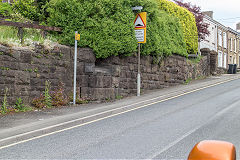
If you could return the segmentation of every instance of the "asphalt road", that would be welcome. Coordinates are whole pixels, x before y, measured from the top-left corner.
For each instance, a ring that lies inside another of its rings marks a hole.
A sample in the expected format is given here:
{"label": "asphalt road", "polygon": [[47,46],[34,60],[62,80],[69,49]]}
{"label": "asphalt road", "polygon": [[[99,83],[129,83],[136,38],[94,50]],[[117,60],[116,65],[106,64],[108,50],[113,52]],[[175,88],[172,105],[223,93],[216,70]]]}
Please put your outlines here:
{"label": "asphalt road", "polygon": [[199,141],[209,139],[229,141],[235,145],[237,149],[237,155],[239,158],[240,142],[240,80],[235,80],[223,84],[208,88],[185,95],[166,101],[112,117],[72,129],[29,141],[6,148],[0,150],[0,159],[92,159],[181,159],[186,159],[193,146]]}

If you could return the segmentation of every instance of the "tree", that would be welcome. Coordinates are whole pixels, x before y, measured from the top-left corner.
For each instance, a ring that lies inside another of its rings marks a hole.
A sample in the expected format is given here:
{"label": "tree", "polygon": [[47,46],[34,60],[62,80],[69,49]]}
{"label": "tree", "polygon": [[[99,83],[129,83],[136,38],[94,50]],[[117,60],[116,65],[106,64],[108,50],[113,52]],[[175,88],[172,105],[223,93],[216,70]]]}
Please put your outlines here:
{"label": "tree", "polygon": [[183,2],[183,0],[174,0],[174,2],[180,6],[185,8],[189,10],[195,17],[197,27],[198,31],[198,40],[199,42],[205,39],[210,33],[208,29],[209,24],[205,23],[203,20],[204,15],[203,14],[201,11],[201,8],[199,6],[193,5],[189,2],[187,3]]}

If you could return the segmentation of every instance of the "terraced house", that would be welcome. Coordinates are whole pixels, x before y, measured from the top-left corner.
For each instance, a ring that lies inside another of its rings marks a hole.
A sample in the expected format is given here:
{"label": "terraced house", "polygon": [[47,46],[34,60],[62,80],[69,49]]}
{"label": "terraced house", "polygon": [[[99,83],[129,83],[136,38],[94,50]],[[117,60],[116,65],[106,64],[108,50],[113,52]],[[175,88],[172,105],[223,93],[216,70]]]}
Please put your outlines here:
{"label": "terraced house", "polygon": [[218,67],[227,68],[228,60],[228,55],[227,57],[228,51],[228,37],[227,39],[228,28],[223,25],[219,23],[218,24],[217,28],[218,32],[217,39],[218,48],[217,46],[218,60]]}
{"label": "terraced house", "polygon": [[209,34],[205,39],[200,42],[200,49],[205,48],[210,48],[208,49],[213,50],[217,52],[217,46],[218,48],[217,41],[217,28],[218,22],[213,19],[213,12],[211,11],[207,11],[209,12],[203,12],[204,16],[203,20],[205,24],[206,23],[210,25],[208,26]]}
{"label": "terraced house", "polygon": [[238,67],[239,65],[240,60],[239,53],[239,33],[231,28],[229,27],[228,26],[228,31],[227,35],[228,39],[228,64],[237,64]]}

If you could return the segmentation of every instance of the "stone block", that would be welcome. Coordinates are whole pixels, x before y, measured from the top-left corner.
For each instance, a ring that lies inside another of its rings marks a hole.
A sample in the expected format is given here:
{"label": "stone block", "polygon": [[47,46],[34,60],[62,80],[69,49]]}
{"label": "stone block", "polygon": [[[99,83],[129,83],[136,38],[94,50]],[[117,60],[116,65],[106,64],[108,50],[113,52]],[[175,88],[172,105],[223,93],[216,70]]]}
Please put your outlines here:
{"label": "stone block", "polygon": [[152,68],[151,67],[147,67],[149,68],[146,68],[146,73],[151,73],[152,72]]}
{"label": "stone block", "polygon": [[84,72],[87,73],[94,73],[95,71],[95,63],[85,63],[85,66],[84,71],[83,69],[81,73],[83,74]]}
{"label": "stone block", "polygon": [[7,61],[2,61],[0,64],[0,70],[18,70],[19,68],[19,63],[15,62]]}
{"label": "stone block", "polygon": [[[49,73],[52,74],[56,72],[57,71],[57,67],[52,65],[48,67],[49,69]],[[61,72],[63,71],[64,74],[65,68],[64,69],[60,68],[62,69]]]}
{"label": "stone block", "polygon": [[137,78],[137,72],[132,71],[131,74],[130,78],[135,79]]}
{"label": "stone block", "polygon": [[121,66],[117,65],[112,65],[112,69],[111,70],[112,76],[117,77],[121,76]]}
{"label": "stone block", "polygon": [[88,87],[89,80],[89,76],[87,75],[80,75],[78,76],[77,77],[77,83],[78,83],[80,87]]}
{"label": "stone block", "polygon": [[16,85],[15,88],[15,92],[17,97],[27,96],[31,95],[30,94],[31,87],[30,86],[22,85]]}
{"label": "stone block", "polygon": [[112,77],[112,88],[119,88],[120,80],[120,78],[118,77]]}
{"label": "stone block", "polygon": [[[141,79],[146,81],[150,78],[148,78],[148,74],[146,73],[142,73],[141,75]],[[137,76],[134,78],[137,79]]]}
{"label": "stone block", "polygon": [[7,53],[11,52],[10,51],[10,48],[0,44],[0,52]]}
{"label": "stone block", "polygon": [[159,71],[159,69],[158,65],[154,64],[156,65],[149,66],[152,67],[152,71],[150,72],[155,73]]}
{"label": "stone block", "polygon": [[15,75],[16,79],[16,85],[29,85],[30,83],[30,73],[28,72],[21,71],[17,71]]}
{"label": "stone block", "polygon": [[0,77],[1,77],[5,78],[3,77],[8,78],[15,78],[15,75],[17,71],[13,70],[1,70],[0,68]]}
{"label": "stone block", "polygon": [[129,63],[137,65],[135,64],[138,64],[138,60],[137,57],[133,56],[132,56],[128,57],[128,59]]}
{"label": "stone block", "polygon": [[46,80],[46,79],[32,78],[30,81],[30,85],[34,88],[35,86],[39,86],[37,87],[42,86],[43,86],[44,88]]}
{"label": "stone block", "polygon": [[131,78],[131,72],[130,71],[126,71],[126,78]]}
{"label": "stone block", "polygon": [[164,76],[164,81],[168,81],[172,78],[171,77],[169,73],[165,73]]}
{"label": "stone block", "polygon": [[128,81],[125,77],[124,79],[120,79],[119,88],[126,89],[128,89]]}
{"label": "stone block", "polygon": [[44,88],[41,88],[41,90],[36,90],[30,91],[30,96],[29,96],[32,101],[33,99],[39,97],[42,93],[43,95]]}
{"label": "stone block", "polygon": [[[95,54],[94,54],[92,49],[88,48],[78,48],[78,61],[83,62],[91,63],[95,63],[96,61],[96,59]],[[74,57],[74,50],[75,50],[72,46],[71,53],[72,57]]]}
{"label": "stone block", "polygon": [[16,91],[15,92],[14,84],[0,84],[0,96],[4,96],[6,92],[5,92],[7,88],[7,96],[9,97],[10,96],[14,96]]}
{"label": "stone block", "polygon": [[15,78],[7,77],[0,77],[0,84],[3,84],[8,85],[9,84],[10,85],[14,85],[15,83]]}
{"label": "stone block", "polygon": [[3,62],[9,61],[12,62],[17,62],[17,59],[12,56],[6,55],[0,55],[0,61]]}
{"label": "stone block", "polygon": [[[134,80],[132,80],[127,83],[129,83],[128,86],[129,89],[136,89],[137,87],[137,82]],[[142,85],[141,84],[141,86],[142,86]]]}
{"label": "stone block", "polygon": [[129,64],[129,70],[131,71],[135,71],[135,65],[133,64]]}
{"label": "stone block", "polygon": [[[92,84],[97,88],[110,88],[112,85],[112,77],[110,76],[96,76],[95,79],[95,84]],[[91,84],[90,85],[91,87]]]}
{"label": "stone block", "polygon": [[38,67],[38,73],[42,73],[49,74],[50,70],[49,71],[49,66],[41,65],[42,66]]}
{"label": "stone block", "polygon": [[26,50],[21,50],[20,53],[20,62],[25,63],[29,63],[29,65],[32,61],[32,56],[34,53],[30,50],[24,49]]}
{"label": "stone block", "polygon": [[122,70],[120,74],[120,77],[123,78],[127,78],[127,74],[126,76],[127,72],[128,71]]}

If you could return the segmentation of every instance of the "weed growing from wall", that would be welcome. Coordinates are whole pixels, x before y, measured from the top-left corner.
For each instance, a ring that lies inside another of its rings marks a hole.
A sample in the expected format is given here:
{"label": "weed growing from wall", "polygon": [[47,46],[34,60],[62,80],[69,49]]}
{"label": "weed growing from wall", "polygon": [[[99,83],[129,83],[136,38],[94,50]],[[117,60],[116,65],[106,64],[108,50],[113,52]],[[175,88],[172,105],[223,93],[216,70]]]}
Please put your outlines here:
{"label": "weed growing from wall", "polygon": [[51,92],[52,101],[52,105],[57,107],[66,105],[68,103],[68,99],[64,94],[64,85],[61,81],[60,84],[59,83],[58,88]]}
{"label": "weed growing from wall", "polygon": [[52,106],[52,97],[51,97],[49,92],[50,90],[50,82],[48,81],[46,81],[45,84],[44,99],[45,106],[48,108],[51,108]]}
{"label": "weed growing from wall", "polygon": [[8,104],[7,99],[8,89],[6,86],[5,90],[4,97],[2,102],[1,111],[2,114],[6,114],[8,111]]}

